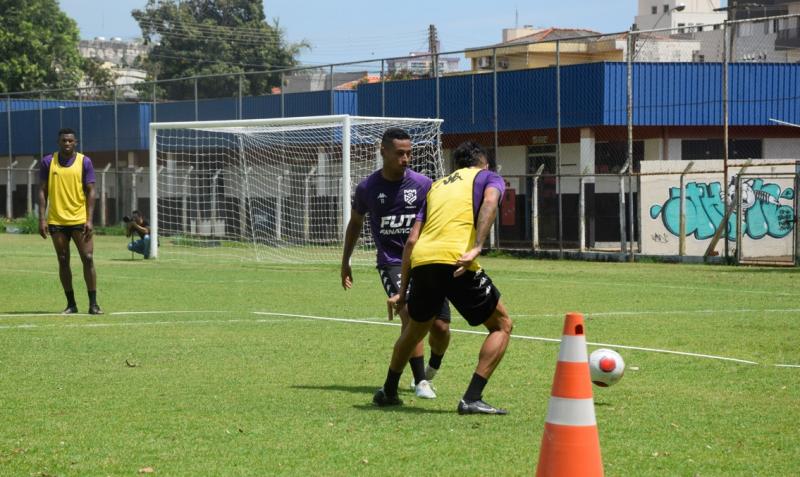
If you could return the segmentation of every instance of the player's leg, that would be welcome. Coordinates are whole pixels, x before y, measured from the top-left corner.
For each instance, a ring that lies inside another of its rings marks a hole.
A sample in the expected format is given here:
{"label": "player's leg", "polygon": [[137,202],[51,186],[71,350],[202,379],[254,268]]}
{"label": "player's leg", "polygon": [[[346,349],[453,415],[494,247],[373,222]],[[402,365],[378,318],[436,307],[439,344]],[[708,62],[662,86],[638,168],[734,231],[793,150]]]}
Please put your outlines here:
{"label": "player's leg", "polygon": [[459,414],[506,414],[507,411],[493,407],[482,400],[483,391],[494,371],[504,355],[512,332],[513,324],[504,305],[500,299],[500,293],[486,274],[481,271],[476,273],[468,272],[454,280],[448,290],[448,296],[459,311],[472,326],[484,325],[489,332],[480,350],[478,363],[469,385],[458,407]]}
{"label": "player's leg", "polygon": [[402,404],[397,395],[397,387],[404,367],[419,342],[425,337],[433,323],[433,317],[438,311],[443,299],[441,287],[436,286],[437,278],[434,270],[430,270],[431,266],[423,266],[412,270],[407,300],[408,324],[402,331],[394,347],[393,352],[384,386],[375,393],[373,402],[380,406]]}
{"label": "player's leg", "polygon": [[83,273],[89,297],[89,314],[102,314],[102,311],[97,303],[96,292],[96,273],[93,258],[93,236],[86,237],[81,230],[76,229],[72,231],[72,238],[76,245],[83,265]]}
{"label": "player's leg", "polygon": [[70,314],[78,312],[74,296],[72,281],[72,276],[70,266],[70,254],[69,245],[70,237],[67,232],[63,231],[61,227],[50,225],[49,230],[52,241],[57,257],[59,268],[59,276],[67,301],[67,306],[63,312],[65,314]]}
{"label": "player's leg", "polygon": [[[396,295],[399,291],[401,276],[401,267],[397,265],[380,266],[378,269],[382,284],[388,297]],[[410,367],[413,375],[413,387],[425,380],[424,347],[424,341],[422,339],[414,349],[408,361]],[[410,320],[404,308],[399,313],[401,321],[401,334]],[[430,393],[423,390],[424,397],[431,398]]]}
{"label": "player's leg", "polygon": [[451,315],[448,301],[444,300],[442,307],[433,324],[429,334],[430,358],[425,370],[426,379],[429,381],[433,379],[440,368],[443,357],[449,345],[451,335],[450,328]]}

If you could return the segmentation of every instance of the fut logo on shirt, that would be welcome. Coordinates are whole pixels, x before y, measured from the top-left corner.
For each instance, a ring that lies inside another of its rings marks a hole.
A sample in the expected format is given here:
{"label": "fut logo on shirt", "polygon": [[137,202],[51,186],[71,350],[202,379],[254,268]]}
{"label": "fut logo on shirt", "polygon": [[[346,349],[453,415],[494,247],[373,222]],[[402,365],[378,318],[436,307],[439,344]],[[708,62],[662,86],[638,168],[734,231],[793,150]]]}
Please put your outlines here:
{"label": "fut logo on shirt", "polygon": [[411,226],[415,218],[415,214],[403,214],[401,215],[389,215],[381,217],[380,230],[380,235],[390,235],[407,234],[410,232]]}

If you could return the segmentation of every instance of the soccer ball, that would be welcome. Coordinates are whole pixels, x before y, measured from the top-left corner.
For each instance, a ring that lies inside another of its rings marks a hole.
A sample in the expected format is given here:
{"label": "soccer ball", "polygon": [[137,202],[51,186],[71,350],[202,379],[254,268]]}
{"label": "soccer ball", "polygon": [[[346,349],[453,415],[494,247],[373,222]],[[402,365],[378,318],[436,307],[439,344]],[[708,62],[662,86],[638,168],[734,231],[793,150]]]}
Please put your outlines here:
{"label": "soccer ball", "polygon": [[624,373],[625,365],[623,358],[615,351],[608,349],[597,349],[589,356],[589,364],[591,379],[594,384],[601,387],[607,387],[613,385],[621,379]]}

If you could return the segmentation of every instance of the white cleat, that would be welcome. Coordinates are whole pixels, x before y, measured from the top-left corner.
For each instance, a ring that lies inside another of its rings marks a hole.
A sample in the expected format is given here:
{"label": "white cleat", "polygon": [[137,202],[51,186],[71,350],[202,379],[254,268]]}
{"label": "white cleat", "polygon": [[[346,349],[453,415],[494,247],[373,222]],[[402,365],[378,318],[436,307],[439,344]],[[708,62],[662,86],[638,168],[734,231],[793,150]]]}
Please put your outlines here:
{"label": "white cleat", "polygon": [[427,380],[423,380],[415,386],[415,393],[417,397],[425,399],[434,399],[437,397],[433,387]]}

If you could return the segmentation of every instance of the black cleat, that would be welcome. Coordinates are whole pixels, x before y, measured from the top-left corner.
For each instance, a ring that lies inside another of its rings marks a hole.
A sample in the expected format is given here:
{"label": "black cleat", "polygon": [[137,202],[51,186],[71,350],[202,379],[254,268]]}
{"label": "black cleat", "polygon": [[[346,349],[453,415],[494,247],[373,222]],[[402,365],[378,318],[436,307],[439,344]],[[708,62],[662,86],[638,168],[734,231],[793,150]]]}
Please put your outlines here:
{"label": "black cleat", "polygon": [[377,406],[381,407],[402,405],[403,401],[399,397],[398,395],[390,396],[386,395],[383,388],[379,388],[375,393],[373,397],[373,403]]}
{"label": "black cleat", "polygon": [[102,309],[96,304],[91,304],[88,311],[90,315],[102,315],[103,313]]}
{"label": "black cleat", "polygon": [[78,310],[76,305],[69,305],[60,313],[63,315],[73,314],[77,314]]}
{"label": "black cleat", "polygon": [[458,408],[458,413],[463,415],[466,414],[487,414],[504,415],[509,414],[507,410],[494,407],[480,399],[475,401],[467,402],[462,399],[459,403]]}

